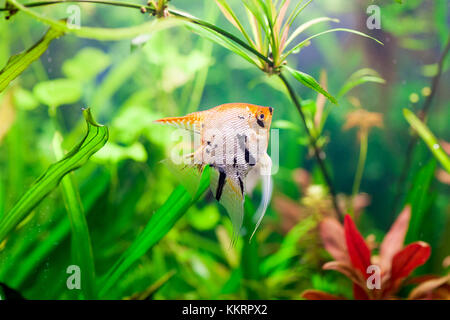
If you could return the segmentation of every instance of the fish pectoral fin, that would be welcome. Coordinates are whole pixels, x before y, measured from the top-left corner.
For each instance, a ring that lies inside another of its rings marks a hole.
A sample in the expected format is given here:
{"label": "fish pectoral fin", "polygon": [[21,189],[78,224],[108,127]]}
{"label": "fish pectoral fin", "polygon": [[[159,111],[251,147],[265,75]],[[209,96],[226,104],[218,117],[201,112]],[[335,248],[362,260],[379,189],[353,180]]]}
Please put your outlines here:
{"label": "fish pectoral fin", "polygon": [[213,169],[210,176],[211,181],[210,186],[213,195],[226,210],[231,220],[233,228],[232,246],[235,244],[240,232],[241,227],[242,227],[244,211],[244,188],[242,180],[237,174],[232,174],[228,177],[223,169]]}
{"label": "fish pectoral fin", "polygon": [[262,197],[261,202],[254,217],[257,219],[255,227],[250,239],[251,240],[259,226],[264,216],[270,202],[272,194],[273,188],[273,184],[271,174],[272,163],[271,159],[268,154],[263,154],[265,155],[261,158],[260,167],[260,173],[262,181]]}
{"label": "fish pectoral fin", "polygon": [[244,182],[245,186],[245,193],[249,195],[250,196],[252,196],[253,192],[259,181],[261,176],[260,173],[260,169],[261,164],[257,163],[254,167],[251,168],[247,174],[247,175]]}
{"label": "fish pectoral fin", "polygon": [[190,159],[194,156],[191,154],[184,157],[180,163],[175,163],[170,159],[166,159],[162,161],[168,168],[169,170],[173,172],[179,181],[179,182],[189,193],[193,197],[196,195],[199,185],[204,166],[200,164],[196,164]]}

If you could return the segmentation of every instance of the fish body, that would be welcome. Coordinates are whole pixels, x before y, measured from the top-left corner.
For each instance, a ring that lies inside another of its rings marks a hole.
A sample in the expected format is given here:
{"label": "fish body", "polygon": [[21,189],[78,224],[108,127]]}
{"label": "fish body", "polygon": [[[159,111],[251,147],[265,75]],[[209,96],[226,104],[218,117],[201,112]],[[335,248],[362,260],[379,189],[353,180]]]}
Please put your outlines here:
{"label": "fish body", "polygon": [[[235,237],[237,236],[242,225],[246,178],[248,173],[252,170],[263,170],[270,181],[270,172],[271,162],[267,152],[273,108],[243,103],[231,103],[218,106],[208,110],[192,113],[182,117],[163,118],[155,122],[165,124],[193,131],[198,137],[197,142],[194,146],[194,152],[186,157],[187,166],[196,167],[202,170],[207,164],[212,168],[210,188],[215,198],[225,207],[233,223]],[[267,188],[264,183],[267,179],[263,179],[263,203],[267,204],[260,210],[258,226],[270,199],[271,187]]]}

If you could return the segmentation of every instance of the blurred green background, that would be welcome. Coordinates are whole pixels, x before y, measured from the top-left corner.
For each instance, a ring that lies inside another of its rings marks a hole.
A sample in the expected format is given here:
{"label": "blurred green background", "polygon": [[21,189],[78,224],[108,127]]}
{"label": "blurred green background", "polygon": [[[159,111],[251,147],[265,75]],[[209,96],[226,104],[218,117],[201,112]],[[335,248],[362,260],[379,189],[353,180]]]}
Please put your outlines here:
{"label": "blurred green background", "polygon": [[[179,184],[176,176],[160,163],[169,154],[171,129],[152,124],[153,120],[166,116],[177,116],[231,102],[245,102],[274,107],[273,128],[280,128],[280,168],[274,179],[274,197],[262,225],[251,243],[241,239],[235,248],[229,248],[231,225],[225,212],[208,193],[191,206],[165,237],[136,261],[102,297],[123,298],[142,292],[141,298],[166,299],[213,299],[234,298],[299,299],[302,291],[311,288],[351,297],[351,288],[345,278],[333,271],[321,271],[321,266],[329,257],[321,246],[316,229],[319,220],[333,210],[315,162],[308,150],[307,141],[299,115],[277,78],[268,76],[238,56],[182,27],[176,27],[153,34],[142,43],[128,40],[103,42],[66,35],[52,42],[48,50],[0,95],[0,220],[56,158],[52,147],[55,125],[48,112],[57,107],[64,148],[68,150],[84,137],[85,127],[81,109],[89,105],[97,121],[109,127],[110,137],[107,145],[93,156],[89,162],[74,173],[89,228],[97,278],[104,276],[145,227],[149,220]],[[383,126],[370,129],[367,159],[360,189],[363,204],[357,217],[363,236],[374,234],[379,242],[409,197],[420,202],[413,216],[414,232],[408,235],[408,241],[424,240],[432,246],[431,260],[417,272],[441,274],[442,260],[450,254],[449,182],[424,143],[419,139],[413,154],[407,155],[406,148],[412,132],[402,113],[403,107],[419,111],[429,93],[437,62],[449,34],[448,1],[375,1],[381,7],[381,30],[368,30],[366,26],[368,0],[318,0],[312,2],[296,20],[295,26],[316,17],[326,16],[340,19],[339,26],[360,30],[383,41],[384,47],[368,39],[345,33],[332,33],[316,39],[298,54],[289,57],[289,65],[318,78],[326,72],[328,92],[335,96],[353,73],[363,68],[374,69],[387,83],[363,83],[340,98],[338,107],[325,102],[329,115],[323,131],[323,143],[328,167],[342,203],[350,199],[360,147],[356,129],[343,130],[349,115],[360,107],[380,114]],[[59,186],[0,244],[0,280],[30,299],[71,299],[84,297],[79,290],[68,290],[66,267],[72,264],[70,225]],[[0,15],[0,66],[4,66],[10,56],[30,47],[42,37],[47,27],[19,12],[8,21]],[[137,25],[154,18],[131,9],[79,3],[82,26],[121,27]],[[427,125],[441,141],[450,141],[450,77],[447,58],[440,85],[428,115]],[[213,1],[172,0],[170,5],[234,32],[233,26],[225,19]],[[32,9],[57,18],[66,17],[68,4]],[[317,92],[293,82],[297,93],[307,102],[316,100]],[[258,188],[246,204],[248,212],[258,205],[260,192]],[[398,186],[406,156],[412,158],[404,183]],[[229,1],[240,15],[245,16],[239,1]],[[307,35],[327,29],[326,23],[308,30]]]}

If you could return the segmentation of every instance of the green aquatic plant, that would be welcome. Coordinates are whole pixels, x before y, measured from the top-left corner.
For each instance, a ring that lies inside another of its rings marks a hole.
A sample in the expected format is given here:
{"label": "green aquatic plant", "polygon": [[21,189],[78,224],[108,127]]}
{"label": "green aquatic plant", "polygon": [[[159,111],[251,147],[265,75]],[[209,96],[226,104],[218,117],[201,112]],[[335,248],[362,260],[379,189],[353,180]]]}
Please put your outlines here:
{"label": "green aquatic plant", "polygon": [[[378,47],[378,40],[358,31],[327,26],[340,21],[329,16],[348,12],[353,5],[347,5],[338,11],[310,1],[269,0],[209,1],[201,10],[205,18],[194,17],[198,3],[155,0],[145,4],[117,1],[89,0],[25,2],[10,0],[0,10],[9,19],[0,21],[0,61],[6,62],[0,74],[0,116],[7,115],[0,128],[0,297],[49,298],[214,299],[218,298],[295,299],[306,288],[326,289],[331,295],[312,293],[321,298],[334,298],[334,294],[350,297],[352,289],[334,273],[317,271],[325,258],[314,235],[323,215],[335,216],[353,210],[361,230],[375,232],[378,238],[392,217],[385,213],[384,203],[391,195],[391,179],[401,166],[396,158],[408,128],[396,105],[405,103],[409,94],[424,86],[422,79],[409,80],[416,68],[408,69],[408,81],[399,85],[381,66],[390,64],[392,57],[384,54],[396,46]],[[205,174],[194,197],[157,163],[168,149],[169,133],[153,129],[151,122],[166,115],[194,112],[199,105],[238,99],[264,99],[278,107],[275,127],[282,128],[282,164],[275,179],[275,198],[299,199],[288,208],[271,207],[257,240],[248,242],[254,208],[250,199],[246,199],[243,237],[234,248],[229,248],[230,223],[221,216],[221,209],[207,202],[208,179]],[[436,274],[430,278],[417,280],[420,284],[412,296],[439,298],[449,279],[437,266],[448,253],[449,226],[445,224],[446,193],[435,179],[436,163],[447,169],[445,143],[434,136],[444,137],[442,121],[428,114],[430,102],[415,116],[406,111],[404,116],[425,143],[420,140],[414,157],[406,156],[414,166],[407,170],[412,186],[400,188],[405,197],[398,203],[411,205],[411,221],[405,242],[427,241],[429,246],[413,246],[419,250],[433,248],[433,257],[419,272]],[[352,114],[349,105],[356,97],[369,102],[383,114],[384,130],[374,130],[367,139],[370,114]],[[88,121],[88,138],[66,155],[82,134],[85,122],[79,116],[78,105],[90,105],[96,117],[109,128]],[[68,262],[81,266],[82,291],[65,289],[65,272]],[[83,25],[73,29],[61,18],[70,3],[83,7]],[[360,149],[353,148],[353,135],[341,132],[342,122],[359,115]],[[297,188],[292,168],[305,167],[310,174],[308,188]],[[442,58],[425,73],[439,75],[447,70],[445,59],[448,46],[443,45]],[[413,3],[389,12],[390,19],[423,10]],[[344,32],[376,40],[346,43],[332,34]],[[406,283],[402,277],[389,294],[376,296],[356,290],[356,297],[390,297]],[[409,30],[407,39],[392,31],[402,48],[413,39],[414,31]],[[426,100],[436,95],[440,77],[433,77]],[[405,68],[412,60],[408,52],[402,52],[403,62],[390,69]],[[349,259],[346,266],[358,274],[359,264]],[[30,182],[59,158],[35,185]],[[442,38],[442,15],[435,17]],[[382,76],[370,68],[357,69],[362,64],[381,70]],[[90,46],[75,53],[82,40]],[[21,54],[7,58],[18,48],[26,48]],[[352,163],[353,155],[360,152],[359,163]],[[100,21],[109,27],[86,26]],[[33,45],[43,28],[50,29]],[[312,74],[323,69],[319,82]],[[295,63],[300,58],[306,62],[301,69]],[[362,85],[368,83],[389,84],[382,87]],[[356,235],[353,242],[366,251]],[[372,253],[373,239],[365,241]],[[436,290],[431,293],[423,288],[432,285]],[[342,194],[352,189],[353,199]],[[364,197],[364,204],[358,207],[359,196]],[[423,49],[426,43],[413,42]],[[376,60],[369,52],[380,54]],[[221,12],[224,21],[216,21]],[[396,93],[391,101],[388,92]],[[309,59],[311,52],[319,58]],[[435,108],[445,116],[446,110]],[[108,21],[98,18],[107,14]]]}
{"label": "green aquatic plant", "polygon": [[32,186],[19,200],[16,204],[7,214],[3,216],[0,222],[0,241],[5,240],[6,236],[42,201],[59,183],[65,175],[78,168],[87,162],[89,158],[105,144],[108,139],[108,131],[107,127],[101,126],[94,121],[89,109],[85,109],[84,114],[87,125],[87,131],[86,135],[80,143],[76,146],[60,160],[49,167],[48,170],[39,177]]}
{"label": "green aquatic plant", "polygon": [[[221,45],[239,55],[269,74],[278,74],[289,94],[301,117],[316,159],[332,196],[334,206],[337,213],[342,216],[336,198],[336,192],[322,157],[323,152],[317,144],[316,140],[309,131],[299,98],[285,77],[281,72],[283,68],[302,84],[324,95],[332,102],[336,104],[337,100],[324,90],[314,78],[304,72],[286,66],[287,57],[309,44],[312,39],[331,32],[343,31],[352,33],[369,38],[381,44],[378,40],[363,33],[355,30],[343,28],[330,29],[311,36],[287,49],[288,45],[304,31],[314,25],[326,21],[339,21],[326,17],[312,20],[296,28],[288,38],[289,32],[295,19],[312,0],[306,1],[304,5],[300,0],[283,23],[284,19],[291,0],[275,1],[250,0],[244,2],[249,18],[253,35],[253,40],[249,35],[232,9],[225,0],[217,2],[222,11],[227,18],[242,34],[246,40],[245,42],[228,32],[185,13],[167,8],[165,1],[149,2],[150,6],[140,6],[139,9],[144,9],[156,14],[163,21],[188,22],[190,27],[201,35]],[[22,5],[13,0],[7,1],[14,10],[21,10],[33,17],[56,28],[82,36],[95,37],[100,40],[117,40],[116,35],[127,37],[158,30],[167,26],[155,23],[158,29],[152,30],[146,30],[146,28],[135,28],[131,32],[118,30],[108,33],[115,35],[111,39],[104,30],[96,30],[89,28],[69,28],[60,23],[31,11],[28,7],[56,4],[52,1],[33,4]],[[137,8],[135,4],[99,1],[80,1],[81,2],[100,3],[110,5],[115,5],[133,8]],[[167,13],[162,15],[158,13],[162,9]],[[171,16],[181,19],[167,19]],[[254,59],[250,54],[257,56]]]}

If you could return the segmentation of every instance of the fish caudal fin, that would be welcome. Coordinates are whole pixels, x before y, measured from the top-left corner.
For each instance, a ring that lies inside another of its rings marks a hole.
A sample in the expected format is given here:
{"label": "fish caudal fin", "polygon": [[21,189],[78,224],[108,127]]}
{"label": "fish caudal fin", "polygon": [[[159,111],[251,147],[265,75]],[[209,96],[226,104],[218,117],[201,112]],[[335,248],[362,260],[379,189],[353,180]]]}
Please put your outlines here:
{"label": "fish caudal fin", "polygon": [[181,117],[169,117],[156,120],[153,122],[157,123],[169,125],[179,128],[199,133],[200,131],[201,126],[202,118],[199,114],[200,113],[194,113]]}
{"label": "fish caudal fin", "polygon": [[244,209],[244,202],[243,187],[236,175],[232,176],[227,176],[223,170],[214,168],[211,170],[210,181],[211,179],[210,187],[214,196],[226,210],[231,220],[233,228],[233,232],[231,246],[234,246],[238,238],[243,221]]}

